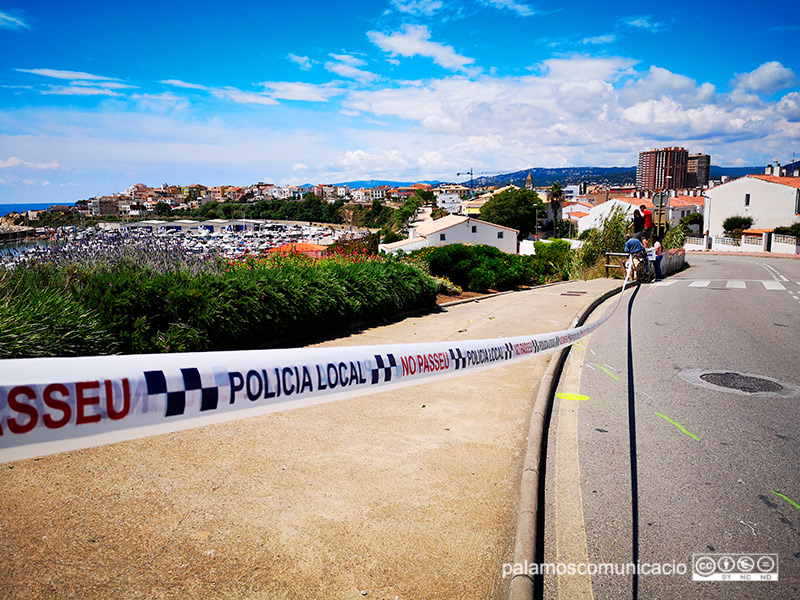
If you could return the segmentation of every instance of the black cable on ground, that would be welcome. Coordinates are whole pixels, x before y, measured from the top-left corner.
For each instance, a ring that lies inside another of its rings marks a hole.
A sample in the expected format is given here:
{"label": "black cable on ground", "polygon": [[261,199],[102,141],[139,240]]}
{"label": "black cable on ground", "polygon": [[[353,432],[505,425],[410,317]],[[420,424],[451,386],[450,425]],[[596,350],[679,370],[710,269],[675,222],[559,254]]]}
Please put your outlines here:
{"label": "black cable on ground", "polygon": [[632,321],[631,317],[634,300],[641,286],[637,285],[629,301],[627,330],[628,346],[627,358],[628,378],[628,398],[631,486],[631,512],[632,518],[631,522],[632,538],[632,561],[635,566],[632,582],[632,600],[638,600],[639,533],[638,475],[637,470],[636,435],[635,406],[635,396],[632,339]]}

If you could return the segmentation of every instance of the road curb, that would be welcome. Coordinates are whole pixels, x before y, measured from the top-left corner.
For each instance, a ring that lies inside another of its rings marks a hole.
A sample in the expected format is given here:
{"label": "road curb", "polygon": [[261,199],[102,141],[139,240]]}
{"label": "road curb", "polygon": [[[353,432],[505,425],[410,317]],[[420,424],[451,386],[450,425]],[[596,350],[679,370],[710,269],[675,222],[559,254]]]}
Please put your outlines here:
{"label": "road curb", "polygon": [[[526,571],[528,566],[535,564],[541,460],[545,425],[549,420],[552,402],[562,369],[571,347],[567,347],[559,352],[550,362],[541,381],[535,401],[528,432],[528,442],[523,464],[520,488],[520,500],[514,554],[514,566],[519,565]],[[512,575],[510,594],[511,600],[532,600],[534,592],[534,581],[531,575],[525,573]],[[625,288],[621,286],[603,294],[596,298],[577,315],[571,327],[578,327],[583,325],[593,311],[605,301],[636,284],[629,282]]]}

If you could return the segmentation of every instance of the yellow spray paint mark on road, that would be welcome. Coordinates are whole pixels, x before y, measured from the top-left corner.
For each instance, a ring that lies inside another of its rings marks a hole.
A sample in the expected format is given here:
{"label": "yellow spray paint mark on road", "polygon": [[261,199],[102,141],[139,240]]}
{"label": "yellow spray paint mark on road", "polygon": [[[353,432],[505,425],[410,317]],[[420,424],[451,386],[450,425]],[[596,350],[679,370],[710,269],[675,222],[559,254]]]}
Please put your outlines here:
{"label": "yellow spray paint mark on road", "polygon": [[586,401],[590,399],[589,397],[584,395],[573,393],[556,393],[556,397],[566,400],[579,401]]}
{"label": "yellow spray paint mark on road", "polygon": [[684,426],[679,423],[660,413],[656,412],[655,414],[660,417],[664,419],[676,427],[685,434],[694,439],[698,441],[701,439],[696,435],[687,430]]}
{"label": "yellow spray paint mark on road", "polygon": [[781,498],[793,506],[798,509],[800,509],[800,504],[799,504],[786,496],[780,493],[773,490],[770,490],[771,493]]}
{"label": "yellow spray paint mark on road", "polygon": [[598,368],[604,372],[610,377],[615,380],[619,380],[619,377],[617,376],[607,368],[603,366],[598,364],[594,364],[594,366]]}

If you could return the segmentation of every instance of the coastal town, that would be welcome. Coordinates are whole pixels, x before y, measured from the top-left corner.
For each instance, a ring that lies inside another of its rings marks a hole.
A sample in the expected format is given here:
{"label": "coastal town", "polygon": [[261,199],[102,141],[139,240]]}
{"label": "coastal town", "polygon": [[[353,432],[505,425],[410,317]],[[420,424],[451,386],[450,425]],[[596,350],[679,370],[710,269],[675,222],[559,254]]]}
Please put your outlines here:
{"label": "coastal town", "polygon": [[[588,182],[561,186],[534,186],[530,170],[524,182],[497,185],[446,183],[442,184],[416,183],[404,186],[381,185],[353,188],[347,185],[283,186],[260,182],[247,186],[164,185],[154,188],[139,182],[121,193],[80,200],[71,205],[51,205],[46,212],[73,216],[73,225],[58,232],[51,228],[34,226],[40,211],[4,217],[0,223],[0,240],[9,248],[33,237],[79,240],[99,229],[127,229],[178,237],[191,249],[199,251],[215,248],[228,256],[246,256],[303,243],[307,252],[318,253],[342,236],[361,237],[370,233],[369,228],[344,225],[282,222],[268,219],[224,218],[195,219],[186,215],[211,204],[253,205],[275,201],[300,202],[311,195],[328,204],[368,207],[378,205],[396,209],[412,197],[431,197],[430,206],[422,206],[403,228],[401,239],[381,246],[383,251],[411,250],[430,245],[464,242],[494,245],[509,253],[532,253],[532,243],[513,243],[514,231],[505,234],[500,226],[485,222],[480,236],[477,227],[483,206],[497,195],[509,190],[523,189],[535,192],[545,206],[528,241],[552,237],[554,221],[563,223],[563,236],[577,239],[588,229],[601,227],[615,208],[630,216],[640,205],[652,211],[664,230],[687,221],[687,249],[715,249],[737,251],[744,245],[764,251],[772,250],[772,231],[777,227],[790,227],[800,210],[800,161],[767,165],[762,173],[731,179],[725,176],[715,181],[709,175],[711,157],[704,154],[690,154],[683,148],[662,148],[640,152],[635,180],[621,186]],[[754,224],[733,242],[723,226],[725,218],[740,213],[749,215]],[[782,235],[774,238],[780,251],[797,252],[797,242]],[[89,217],[98,223],[87,232],[78,226]]]}

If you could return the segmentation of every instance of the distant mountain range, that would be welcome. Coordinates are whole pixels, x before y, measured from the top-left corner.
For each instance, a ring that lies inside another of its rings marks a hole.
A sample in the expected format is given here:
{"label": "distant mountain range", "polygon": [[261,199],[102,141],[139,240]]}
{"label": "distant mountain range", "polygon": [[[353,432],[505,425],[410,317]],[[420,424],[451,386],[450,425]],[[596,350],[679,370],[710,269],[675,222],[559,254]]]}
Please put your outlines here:
{"label": "distant mountain range", "polygon": [[[488,176],[484,175],[473,178],[472,185],[476,187],[499,186],[513,184],[523,188],[530,171],[534,187],[549,186],[556,182],[565,185],[576,185],[583,182],[594,184],[617,185],[634,184],[636,177],[636,166],[630,167],[580,167],[546,168],[536,167],[509,173]],[[721,167],[711,165],[710,170],[710,179],[717,180],[724,176],[734,179],[750,174],[759,174],[764,172],[764,167]],[[386,185],[393,187],[408,186],[419,181],[406,182],[383,180],[359,180],[334,184],[338,186],[347,186],[351,188],[368,188]],[[437,186],[444,182],[427,180],[422,182]],[[469,180],[458,182],[469,186]],[[313,187],[310,183],[301,187]]]}

